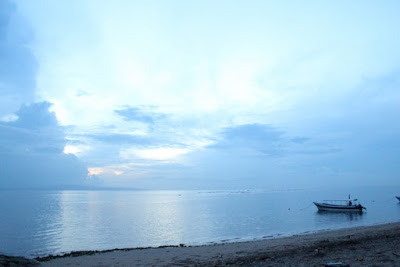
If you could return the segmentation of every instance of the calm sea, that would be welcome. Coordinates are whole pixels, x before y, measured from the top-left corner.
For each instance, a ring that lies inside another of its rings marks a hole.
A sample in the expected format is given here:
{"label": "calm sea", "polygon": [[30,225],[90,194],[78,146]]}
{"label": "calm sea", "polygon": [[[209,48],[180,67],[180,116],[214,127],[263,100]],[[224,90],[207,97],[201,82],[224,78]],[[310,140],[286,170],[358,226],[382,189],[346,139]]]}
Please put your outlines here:
{"label": "calm sea", "polygon": [[[0,254],[17,255],[32,257],[81,250],[96,250],[183,244],[190,245],[239,241],[268,238],[324,230],[376,224],[380,223],[400,221],[400,205],[394,196],[400,194],[400,188],[386,187],[319,190],[259,191],[0,191]],[[311,201],[327,199],[347,199],[348,193],[352,193],[352,198],[358,197],[367,209],[363,214],[329,213],[319,213]]]}

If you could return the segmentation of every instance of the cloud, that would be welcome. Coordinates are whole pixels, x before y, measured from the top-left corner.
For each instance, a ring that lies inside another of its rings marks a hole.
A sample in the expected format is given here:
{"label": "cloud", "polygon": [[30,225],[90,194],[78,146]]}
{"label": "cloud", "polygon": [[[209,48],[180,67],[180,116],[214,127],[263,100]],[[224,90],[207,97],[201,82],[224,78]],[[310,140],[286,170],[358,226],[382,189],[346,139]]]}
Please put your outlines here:
{"label": "cloud", "polygon": [[0,123],[0,153],[1,157],[0,164],[0,188],[24,188],[41,187],[70,186],[85,185],[87,174],[87,168],[78,158],[71,154],[64,154],[63,152],[66,142],[64,132],[62,127],[58,125],[54,113],[48,112],[51,104],[47,102],[42,102],[29,105],[23,105],[17,113],[18,119],[12,122],[4,122]]}
{"label": "cloud", "polygon": [[8,0],[0,1],[0,92],[0,120],[4,117],[15,111],[23,103],[30,103],[34,97],[36,84],[36,77],[38,69],[38,63],[35,57],[29,47],[33,39],[32,31],[22,17],[18,16],[16,6]]}
{"label": "cloud", "polygon": [[222,149],[236,149],[240,148],[259,152],[266,155],[278,155],[281,151],[280,144],[284,142],[283,132],[269,125],[261,124],[246,124],[242,125],[235,126],[223,128],[220,140],[215,144],[210,146],[211,148]]}
{"label": "cloud", "polygon": [[152,124],[156,122],[157,120],[164,119],[166,116],[163,114],[157,113],[150,110],[146,110],[143,108],[132,107],[128,107],[128,108],[113,111],[116,113],[128,121],[137,121],[145,123]]}
{"label": "cloud", "polygon": [[[325,184],[327,180],[356,174],[348,180],[359,181],[364,176],[396,170],[398,147],[399,82],[398,65],[400,54],[396,52],[400,42],[397,34],[399,5],[393,2],[381,5],[370,2],[360,7],[359,3],[336,5],[324,3],[311,6],[294,3],[290,12],[285,5],[253,0],[251,4],[231,4],[224,0],[210,9],[210,3],[155,3],[80,1],[48,2],[50,1],[17,1],[19,10],[7,0],[0,3],[0,60],[11,68],[0,67],[0,117],[5,151],[23,154],[27,151],[32,154],[65,156],[62,152],[78,156],[87,162],[93,176],[136,182],[138,176],[151,187],[203,184],[207,186],[213,183],[222,187],[227,183],[256,187],[266,181],[279,183],[288,176],[288,184],[301,184],[307,180]],[[47,110],[49,106],[23,106],[17,115],[11,116],[22,103],[30,103],[34,97],[52,102],[58,121]],[[35,31],[35,43],[32,33],[17,12],[25,16]],[[37,63],[28,47],[33,47],[41,65],[37,76]],[[72,126],[68,129],[59,127],[58,123]],[[36,77],[41,89],[35,91]],[[35,122],[29,112],[38,114]],[[42,16],[44,7],[49,16]]]}
{"label": "cloud", "polygon": [[87,169],[84,163],[72,154],[64,154],[66,142],[65,129],[59,125],[55,114],[49,111],[52,104],[48,102],[33,103],[37,93],[36,82],[39,64],[31,49],[34,38],[33,32],[22,16],[14,3],[8,0],[0,1],[0,144],[0,188],[26,188],[71,186],[82,185],[86,183]]}
{"label": "cloud", "polygon": [[292,138],[292,142],[299,144],[302,144],[310,140],[310,138],[302,137],[294,137],[296,138]]}
{"label": "cloud", "polygon": [[178,157],[183,155],[189,153],[189,149],[182,148],[178,148],[160,147],[162,148],[134,149],[125,149],[121,151],[121,157],[124,158],[128,158],[137,157],[143,159],[151,160],[166,161],[172,161]]}
{"label": "cloud", "polygon": [[245,124],[247,125],[242,125],[226,128],[223,130],[223,134],[226,140],[229,140],[229,142],[239,141],[243,141],[272,142],[280,140],[283,133],[275,128],[268,125],[256,124]]}
{"label": "cloud", "polygon": [[154,141],[147,137],[139,135],[123,134],[113,134],[103,133],[105,134],[91,135],[85,135],[85,137],[91,138],[97,141],[99,141],[105,143],[119,145],[133,144],[146,145],[154,142]]}

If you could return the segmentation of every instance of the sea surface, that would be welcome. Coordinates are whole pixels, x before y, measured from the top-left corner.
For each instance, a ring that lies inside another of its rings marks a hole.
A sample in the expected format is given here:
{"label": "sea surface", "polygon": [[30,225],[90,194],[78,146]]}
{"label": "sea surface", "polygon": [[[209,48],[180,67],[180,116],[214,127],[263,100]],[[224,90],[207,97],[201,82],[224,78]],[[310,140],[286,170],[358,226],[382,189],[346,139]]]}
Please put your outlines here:
{"label": "sea surface", "polygon": [[[32,257],[58,254],[82,250],[102,250],[118,248],[153,247],[164,245],[193,245],[263,239],[333,229],[361,226],[400,221],[400,205],[394,196],[400,194],[400,188],[390,187],[363,187],[365,188],[288,190],[273,191],[265,190],[190,191],[17,191],[0,191],[0,254]],[[367,209],[365,213],[320,213],[311,202],[327,199],[346,199],[351,192],[351,198],[358,198]]]}

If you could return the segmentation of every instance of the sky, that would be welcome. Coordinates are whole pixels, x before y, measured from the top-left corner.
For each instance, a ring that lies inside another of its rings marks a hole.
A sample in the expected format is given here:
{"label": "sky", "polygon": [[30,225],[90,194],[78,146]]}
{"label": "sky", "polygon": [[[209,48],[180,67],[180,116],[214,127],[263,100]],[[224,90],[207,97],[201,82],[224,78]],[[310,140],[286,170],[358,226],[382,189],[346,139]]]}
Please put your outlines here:
{"label": "sky", "polygon": [[400,45],[400,3],[396,1],[194,1],[172,0],[163,1],[49,0],[0,0],[0,188],[90,186],[155,189],[225,189],[288,188],[364,185],[400,185],[400,54],[397,49]]}

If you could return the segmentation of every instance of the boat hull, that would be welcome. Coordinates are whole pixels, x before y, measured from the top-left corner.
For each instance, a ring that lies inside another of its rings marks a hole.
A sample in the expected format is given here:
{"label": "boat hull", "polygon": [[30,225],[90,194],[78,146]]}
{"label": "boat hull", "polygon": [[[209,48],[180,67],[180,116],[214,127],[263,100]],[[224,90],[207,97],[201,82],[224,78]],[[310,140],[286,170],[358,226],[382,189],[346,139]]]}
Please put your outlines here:
{"label": "boat hull", "polygon": [[343,205],[337,205],[325,203],[321,203],[313,202],[316,207],[317,207],[319,211],[323,211],[340,212],[361,212],[363,211],[363,207],[360,205],[347,205],[349,206]]}
{"label": "boat hull", "polygon": [[396,197],[400,202],[400,196],[396,196]]}

